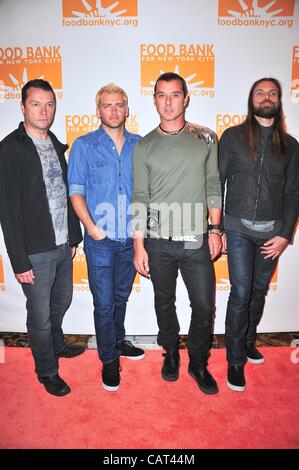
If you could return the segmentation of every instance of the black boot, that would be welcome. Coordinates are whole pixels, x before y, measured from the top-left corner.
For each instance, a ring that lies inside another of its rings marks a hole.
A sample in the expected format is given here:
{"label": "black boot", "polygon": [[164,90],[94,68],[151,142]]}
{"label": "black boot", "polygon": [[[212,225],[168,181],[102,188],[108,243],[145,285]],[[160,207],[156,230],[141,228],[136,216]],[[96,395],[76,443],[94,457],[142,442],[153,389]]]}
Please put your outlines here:
{"label": "black boot", "polygon": [[38,376],[38,380],[43,384],[47,392],[53,395],[60,397],[70,393],[71,390],[67,383],[57,374],[54,376]]}
{"label": "black boot", "polygon": [[164,360],[162,370],[162,376],[164,380],[169,381],[174,381],[178,380],[179,376],[180,357],[178,348],[174,348],[176,349],[167,349],[165,354],[164,352],[163,356],[164,354]]}
{"label": "black boot", "polygon": [[207,369],[207,362],[203,363],[199,362],[197,359],[193,359],[190,355],[190,360],[188,370],[189,375],[195,380],[198,386],[203,393],[208,394],[214,394],[218,393],[218,387],[216,382],[212,376]]}

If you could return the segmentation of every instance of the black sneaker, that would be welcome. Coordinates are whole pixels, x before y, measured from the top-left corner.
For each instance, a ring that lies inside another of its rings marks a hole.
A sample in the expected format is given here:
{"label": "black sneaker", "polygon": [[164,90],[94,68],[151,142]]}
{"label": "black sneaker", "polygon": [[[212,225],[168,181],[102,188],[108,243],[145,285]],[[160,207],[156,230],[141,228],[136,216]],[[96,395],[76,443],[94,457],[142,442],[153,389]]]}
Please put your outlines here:
{"label": "black sneaker", "polygon": [[164,360],[162,368],[162,378],[167,381],[174,381],[178,380],[179,376],[180,359],[179,350],[180,349],[177,349],[173,350],[167,350],[164,354],[163,352]]}
{"label": "black sneaker", "polygon": [[121,356],[125,357],[131,360],[138,360],[143,359],[145,355],[143,350],[140,348],[134,346],[130,341],[124,340],[117,345],[119,346],[117,346]]}
{"label": "black sneaker", "polygon": [[244,373],[244,366],[239,366],[229,365],[228,368],[227,385],[231,390],[236,391],[242,392],[246,389],[246,385]]}
{"label": "black sneaker", "polygon": [[264,362],[264,357],[258,350],[254,345],[247,345],[245,350],[246,352],[247,358],[249,362],[255,364],[259,364]]}
{"label": "black sneaker", "polygon": [[57,357],[72,358],[77,356],[83,353],[85,350],[86,349],[84,345],[74,344],[67,344],[66,342],[63,348],[63,349],[56,354]]}
{"label": "black sneaker", "polygon": [[119,357],[112,362],[107,364],[103,364],[102,375],[102,382],[103,388],[107,391],[116,391],[119,389],[120,381],[120,372]]}
{"label": "black sneaker", "polygon": [[206,394],[215,394],[219,392],[217,384],[215,380],[209,372],[206,366],[202,366],[194,365],[193,366],[191,362],[189,363],[188,372],[189,374],[196,382],[201,391]]}
{"label": "black sneaker", "polygon": [[38,376],[38,380],[43,384],[47,392],[53,395],[61,397],[61,396],[65,396],[66,394],[70,393],[71,389],[70,388],[64,380],[57,374],[57,375],[51,377],[45,376]]}

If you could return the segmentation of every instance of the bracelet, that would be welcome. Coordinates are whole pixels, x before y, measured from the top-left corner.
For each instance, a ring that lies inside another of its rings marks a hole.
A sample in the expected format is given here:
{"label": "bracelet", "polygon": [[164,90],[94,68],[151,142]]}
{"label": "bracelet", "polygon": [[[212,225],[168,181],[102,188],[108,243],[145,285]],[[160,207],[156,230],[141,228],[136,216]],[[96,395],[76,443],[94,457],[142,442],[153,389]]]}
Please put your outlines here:
{"label": "bracelet", "polygon": [[209,230],[213,229],[217,229],[222,230],[222,225],[220,224],[209,224],[208,227]]}
{"label": "bracelet", "polygon": [[222,232],[217,232],[211,231],[210,230],[209,235],[213,234],[217,235],[221,237],[223,232],[221,231]]}

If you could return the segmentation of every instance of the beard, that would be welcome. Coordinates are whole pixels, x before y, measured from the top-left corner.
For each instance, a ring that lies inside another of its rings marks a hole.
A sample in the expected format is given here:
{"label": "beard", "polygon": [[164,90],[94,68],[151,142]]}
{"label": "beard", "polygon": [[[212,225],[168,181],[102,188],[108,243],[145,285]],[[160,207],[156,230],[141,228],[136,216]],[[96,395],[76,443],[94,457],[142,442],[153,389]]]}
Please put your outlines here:
{"label": "beard", "polygon": [[253,105],[253,112],[256,116],[267,119],[271,119],[275,117],[279,114],[280,110],[280,106],[281,105],[268,102],[267,106],[261,106],[257,107]]}

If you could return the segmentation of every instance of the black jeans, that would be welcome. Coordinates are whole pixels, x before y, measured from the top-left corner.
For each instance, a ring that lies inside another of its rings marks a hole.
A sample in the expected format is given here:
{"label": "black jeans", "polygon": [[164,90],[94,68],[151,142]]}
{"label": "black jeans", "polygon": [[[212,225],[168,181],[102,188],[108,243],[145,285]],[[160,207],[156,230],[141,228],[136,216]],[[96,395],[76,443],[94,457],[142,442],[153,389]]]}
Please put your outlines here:
{"label": "black jeans", "polygon": [[271,278],[277,264],[277,260],[267,259],[260,252],[261,246],[265,243],[266,239],[258,239],[238,232],[230,231],[226,231],[227,237],[227,250],[231,290],[228,303],[226,315],[225,336],[225,341],[227,349],[227,360],[230,365],[237,365],[241,366],[245,364],[246,358],[245,348],[246,344],[255,344],[257,326],[262,316],[265,302],[265,298],[268,291]]}
{"label": "black jeans", "polygon": [[30,260],[35,278],[34,285],[22,283],[22,288],[27,300],[26,304],[27,310],[27,327],[30,345],[34,359],[36,373],[40,376],[52,376],[58,373],[58,365],[57,354],[64,346],[64,338],[62,328],[63,317],[71,302],[73,293],[72,276],[72,262],[71,247],[67,244],[59,246],[54,250],[43,253],[29,255]]}
{"label": "black jeans", "polygon": [[188,245],[183,242],[175,242],[162,239],[145,239],[145,247],[149,256],[150,274],[154,289],[155,297],[155,308],[159,330],[158,335],[158,343],[166,349],[172,349],[177,348],[180,329],[175,307],[176,291],[176,282],[179,268],[187,289],[192,311],[188,337],[188,349],[190,357],[202,364],[206,363],[211,344],[212,324],[214,309],[214,299],[215,277],[206,235],[204,235],[202,247],[188,250],[187,245],[191,246],[191,241]]}

